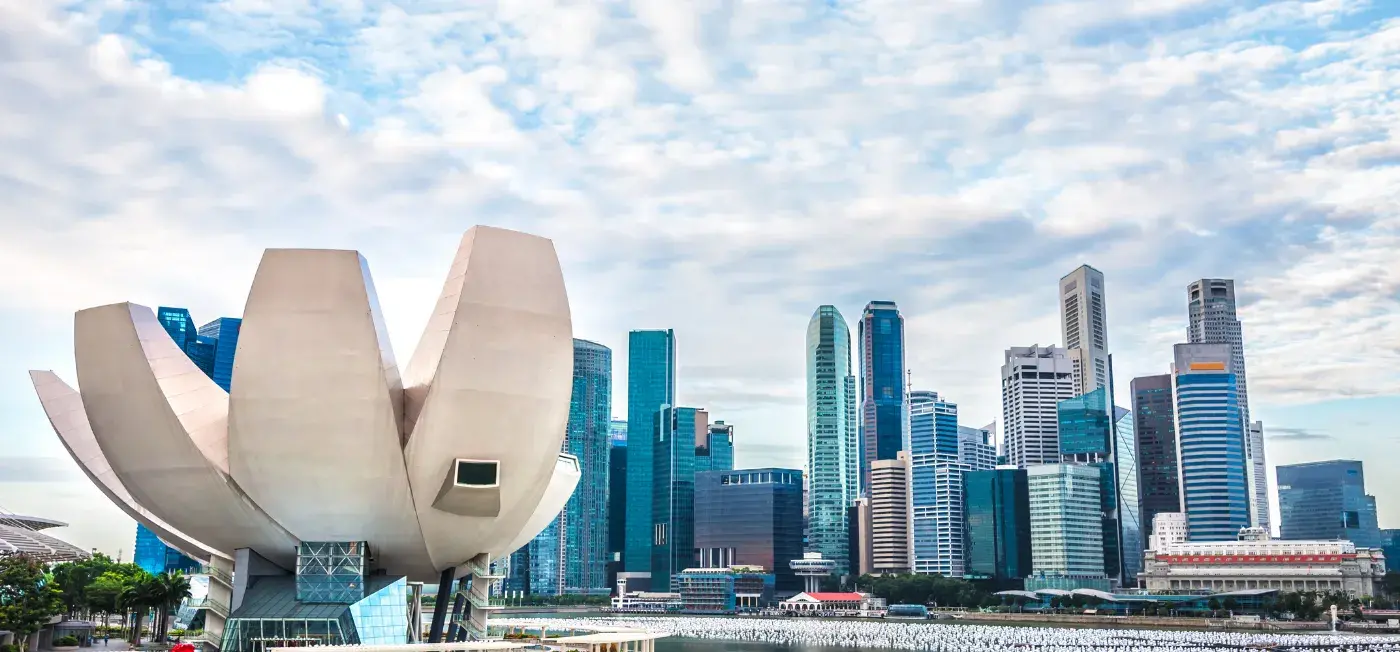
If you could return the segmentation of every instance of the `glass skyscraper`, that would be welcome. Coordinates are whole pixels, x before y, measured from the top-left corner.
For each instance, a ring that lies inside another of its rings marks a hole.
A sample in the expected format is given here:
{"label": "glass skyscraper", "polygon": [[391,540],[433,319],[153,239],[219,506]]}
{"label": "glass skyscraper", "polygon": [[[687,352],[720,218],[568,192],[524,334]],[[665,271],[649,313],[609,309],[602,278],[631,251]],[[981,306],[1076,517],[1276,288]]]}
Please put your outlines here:
{"label": "glass skyscraper", "polygon": [[840,312],[834,306],[824,305],[815,311],[809,323],[806,336],[807,444],[807,551],[821,553],[824,559],[836,561],[838,575],[848,573],[850,536],[848,510],[859,493],[859,454],[857,444],[855,380],[851,368],[851,342],[848,327]]}
{"label": "glass skyscraper", "polygon": [[1348,540],[1361,547],[1381,547],[1384,543],[1377,522],[1376,502],[1374,496],[1366,495],[1362,461],[1334,460],[1290,465],[1281,465],[1276,468],[1281,523],[1280,538],[1295,540]]}
{"label": "glass skyscraper", "polygon": [[212,364],[212,371],[205,371],[217,384],[228,392],[230,387],[238,338],[241,327],[241,319],[224,317],[217,319],[200,327],[198,333],[200,340],[213,343]]}
{"label": "glass skyscraper", "polygon": [[1134,378],[1131,383],[1141,508],[1141,525],[1144,531],[1151,532],[1156,514],[1182,511],[1177,458],[1175,424],[1171,374]]}
{"label": "glass skyscraper", "polygon": [[861,470],[862,491],[868,491],[871,463],[876,460],[893,460],[908,444],[905,374],[904,320],[895,303],[890,301],[873,301],[867,304],[859,324],[862,366],[860,389],[861,411],[860,437],[862,449]]}
{"label": "glass skyscraper", "polygon": [[759,468],[698,473],[696,477],[695,513],[695,541],[701,567],[720,568],[736,565],[761,566],[775,575],[778,591],[801,591],[801,580],[791,571],[790,562],[803,557],[802,472],[793,469]]}
{"label": "glass skyscraper", "polygon": [[156,534],[141,524],[137,524],[133,562],[149,573],[156,574],[178,571],[188,574],[197,573],[201,567],[199,563],[161,541]]}
{"label": "glass skyscraper", "polygon": [[1228,344],[1178,344],[1174,348],[1173,382],[1178,456],[1184,509],[1187,517],[1188,538],[1192,541],[1236,541],[1240,529],[1251,526],[1251,492],[1247,482],[1244,427],[1236,395],[1237,387],[1232,368],[1232,346]]}
{"label": "glass skyscraper", "polygon": [[734,469],[734,454],[733,437],[734,427],[721,421],[717,421],[709,425],[707,437],[704,442],[697,446],[695,462],[696,473],[714,470],[721,471]]}
{"label": "glass skyscraper", "polygon": [[609,557],[607,586],[612,587],[616,578],[616,573],[622,568],[622,557],[626,541],[625,534],[626,530],[627,442],[627,421],[614,419],[609,424],[610,457],[607,531]]}
{"label": "glass skyscraper", "polygon": [[1135,583],[1139,562],[1141,532],[1138,520],[1136,466],[1131,413],[1120,408],[1110,408],[1107,387],[1101,387],[1086,394],[1060,402],[1057,406],[1059,426],[1060,451],[1064,462],[1099,468],[1102,527],[1101,533],[1104,575],[1125,585]]}
{"label": "glass skyscraper", "polygon": [[562,588],[565,593],[603,595],[611,592],[606,580],[605,566],[608,560],[609,474],[611,443],[612,353],[608,347],[586,340],[574,339],[574,371],[570,413],[565,444],[566,451],[579,459],[581,472],[580,481],[560,517],[563,557]]}
{"label": "glass skyscraper", "polygon": [[1104,555],[1102,519],[1101,468],[1078,464],[1034,465],[1027,469],[1033,573],[1051,577],[1104,578]]}
{"label": "glass skyscraper", "polygon": [[[661,409],[655,417],[656,438],[653,442],[653,501],[652,512],[654,521],[650,568],[652,591],[670,592],[672,576],[696,565],[695,528],[695,445],[699,432],[708,430],[704,411],[693,408],[668,406]],[[633,430],[629,435],[629,448],[636,443],[636,434]]]}
{"label": "glass skyscraper", "polygon": [[940,398],[936,392],[919,390],[909,392],[910,471],[911,531],[913,553],[912,570],[917,573],[961,577],[964,572],[963,494],[962,473],[972,468],[961,459],[961,443],[957,421],[957,405]]}
{"label": "glass skyscraper", "polygon": [[[656,425],[659,411],[675,404],[676,341],[672,330],[630,331],[628,357],[628,406],[627,411],[628,435],[626,477],[626,522],[623,570],[630,572],[651,572],[655,521],[653,517],[653,477],[655,465],[654,445],[657,438]],[[693,457],[693,447],[689,457]]]}
{"label": "glass skyscraper", "polygon": [[1027,473],[1024,469],[1004,468],[1000,469],[971,471],[964,473],[964,500],[967,561],[965,575],[972,578],[985,578],[1004,581],[1024,578],[1032,573],[1030,512]]}

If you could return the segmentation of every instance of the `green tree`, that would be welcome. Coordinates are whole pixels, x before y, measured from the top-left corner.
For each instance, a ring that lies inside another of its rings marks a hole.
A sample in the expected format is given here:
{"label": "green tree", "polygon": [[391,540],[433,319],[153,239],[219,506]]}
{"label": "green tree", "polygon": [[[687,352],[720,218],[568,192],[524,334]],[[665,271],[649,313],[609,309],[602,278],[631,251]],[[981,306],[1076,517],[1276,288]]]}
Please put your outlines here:
{"label": "green tree", "polygon": [[44,564],[26,555],[0,556],[0,630],[8,630],[15,634],[23,650],[31,635],[36,632],[51,618],[62,613],[64,606],[60,592],[46,571]]}
{"label": "green tree", "polygon": [[153,632],[153,638],[159,642],[164,642],[168,633],[169,617],[172,610],[178,607],[181,602],[190,596],[191,592],[189,579],[179,570],[173,573],[164,572],[153,578],[152,597],[157,615],[157,620]]}

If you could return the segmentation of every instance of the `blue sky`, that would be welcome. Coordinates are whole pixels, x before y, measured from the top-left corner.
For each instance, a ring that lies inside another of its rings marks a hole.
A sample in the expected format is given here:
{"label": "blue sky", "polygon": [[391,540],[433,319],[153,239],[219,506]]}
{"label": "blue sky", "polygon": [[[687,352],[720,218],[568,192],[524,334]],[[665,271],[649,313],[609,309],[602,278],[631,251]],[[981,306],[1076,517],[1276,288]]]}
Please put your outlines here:
{"label": "blue sky", "polygon": [[1400,264],[1400,5],[1386,0],[1059,0],[779,0],[482,1],[274,0],[0,0],[0,502],[0,507],[68,520],[74,543],[130,554],[131,525],[78,475],[47,426],[24,371],[51,368],[72,382],[72,312],[117,300],[189,307],[199,320],[238,315],[263,247],[359,248],[368,259],[400,360],[415,345],[462,230],[481,222],[553,237],[563,261],[578,335],[615,348],[615,414],[624,414],[626,330],[675,327],[679,343],[679,400],[736,425],[738,463],[801,466],[805,439],[802,337],[815,306],[834,302],[851,321],[869,299],[897,300],[908,319],[909,361],[916,387],[936,390],[960,404],[964,425],[982,425],[998,417],[1001,353],[1007,346],[1058,343],[1056,280],[1085,261],[1107,274],[1109,337],[1119,380],[1164,371],[1186,328],[1185,285],[1200,277],[1233,277],[1240,284],[1253,414],[1265,422],[1271,463],[1350,457],[1366,460],[1385,526],[1400,527],[1400,481],[1381,464],[1400,456]]}

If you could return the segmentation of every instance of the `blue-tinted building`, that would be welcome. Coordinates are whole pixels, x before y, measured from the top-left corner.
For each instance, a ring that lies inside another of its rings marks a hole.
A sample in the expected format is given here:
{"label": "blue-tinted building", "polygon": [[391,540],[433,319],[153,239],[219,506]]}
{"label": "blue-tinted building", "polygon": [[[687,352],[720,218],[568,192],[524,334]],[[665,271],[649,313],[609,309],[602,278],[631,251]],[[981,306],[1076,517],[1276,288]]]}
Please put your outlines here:
{"label": "blue-tinted building", "polygon": [[198,338],[207,344],[212,343],[212,356],[203,352],[201,357],[212,357],[212,371],[205,371],[215,382],[227,392],[230,388],[235,356],[242,319],[223,317],[205,324],[198,329]]}
{"label": "blue-tinted building", "polygon": [[707,436],[705,442],[700,442],[696,449],[696,473],[714,470],[724,471],[734,469],[733,426],[726,424],[722,421],[717,421],[709,425]]}
{"label": "blue-tinted building", "polygon": [[618,571],[622,570],[622,558],[626,540],[625,534],[626,530],[627,442],[627,424],[626,420],[612,419],[609,425],[610,461],[608,480],[609,486],[607,531],[608,545],[607,586],[614,587]]}
{"label": "blue-tinted building", "polygon": [[560,519],[556,518],[525,546],[521,549],[525,551],[519,562],[519,569],[525,573],[525,577],[517,579],[516,582],[526,594],[535,595],[556,596],[562,594],[564,557],[562,549],[563,543]]}
{"label": "blue-tinted building", "polygon": [[1247,479],[1244,433],[1232,363],[1232,347],[1228,344],[1179,344],[1174,347],[1173,376],[1177,443],[1184,511],[1187,516],[1188,538],[1193,541],[1236,541],[1240,529],[1250,526],[1250,492]]}
{"label": "blue-tinted building", "polygon": [[[696,565],[695,532],[695,444],[700,432],[708,430],[704,411],[694,408],[665,406],[659,411],[654,419],[652,509],[654,524],[650,531],[654,534],[650,567],[652,591],[669,592],[673,575]],[[636,444],[636,431],[629,431],[629,449]],[[636,427],[629,421],[629,429]]]}
{"label": "blue-tinted building", "polygon": [[850,333],[844,318],[834,306],[822,305],[814,312],[809,322],[806,337],[807,443],[808,496],[807,551],[819,553],[826,559],[835,562],[837,575],[848,573],[850,537],[848,510],[859,494],[860,458],[858,438],[855,380],[852,370]]}
{"label": "blue-tinted building", "polygon": [[860,387],[861,413],[860,436],[862,444],[862,491],[868,493],[870,485],[870,470],[872,461],[897,459],[898,452],[907,448],[909,435],[906,431],[904,320],[895,303],[890,301],[871,301],[865,308],[859,327],[861,346],[862,371]]}
{"label": "blue-tinted building", "polygon": [[1385,558],[1388,572],[1400,572],[1400,529],[1385,529],[1381,531],[1383,553]]}
{"label": "blue-tinted building", "polygon": [[966,577],[992,579],[1001,581],[1016,580],[1030,575],[1032,571],[1029,493],[1027,474],[1024,469],[1004,468],[1000,469],[968,471],[964,475],[964,516],[966,539]]}
{"label": "blue-tinted building", "polygon": [[561,515],[564,563],[562,587],[566,594],[607,595],[610,591],[605,568],[609,557],[609,494],[611,451],[612,350],[592,341],[574,339],[574,372],[570,414],[565,444],[566,451],[579,459],[581,471],[580,482]]}
{"label": "blue-tinted building", "polygon": [[1301,540],[1348,540],[1362,547],[1382,547],[1383,541],[1378,524],[1375,498],[1365,494],[1363,465],[1359,460],[1335,460],[1281,466],[1276,467],[1278,496],[1281,520],[1280,533],[1282,539]]}
{"label": "blue-tinted building", "polygon": [[1114,412],[1114,454],[1113,471],[1116,475],[1116,523],[1120,539],[1121,563],[1121,586],[1136,585],[1138,575],[1143,569],[1143,553],[1145,546],[1144,524],[1141,518],[1140,493],[1138,475],[1135,417],[1130,410],[1115,405]]}
{"label": "blue-tinted building", "polygon": [[1093,466],[1100,469],[1100,494],[1102,514],[1102,537],[1105,575],[1123,585],[1135,585],[1137,573],[1141,570],[1142,536],[1137,475],[1136,446],[1133,416],[1130,410],[1109,405],[1109,388],[1100,388],[1086,394],[1058,403],[1057,410],[1061,454],[1065,462]]}
{"label": "blue-tinted building", "polygon": [[200,563],[162,542],[156,534],[139,523],[136,532],[133,562],[149,573],[156,574],[179,571],[188,574],[199,573]]}
{"label": "blue-tinted building", "polygon": [[1140,518],[1142,529],[1150,533],[1156,514],[1182,511],[1181,503],[1171,374],[1133,378],[1131,385],[1141,511]]}
{"label": "blue-tinted building", "polygon": [[916,573],[960,577],[964,574],[964,542],[962,473],[971,468],[961,460],[961,447],[956,404],[940,398],[936,392],[917,390],[909,393],[909,422],[911,461],[912,570]]}
{"label": "blue-tinted building", "polygon": [[686,613],[709,614],[722,614],[757,610],[773,602],[775,579],[773,575],[759,570],[740,566],[732,568],[692,568],[676,574],[674,591],[680,594],[681,611]]}
{"label": "blue-tinted building", "polygon": [[[656,425],[659,411],[675,404],[676,341],[672,330],[630,331],[628,358],[628,397],[627,420],[628,426],[626,502],[626,522],[623,570],[630,572],[651,572],[653,551],[653,495],[655,459],[653,449],[657,438]],[[687,457],[693,458],[694,439],[691,438],[692,451]]]}
{"label": "blue-tinted building", "polygon": [[762,567],[775,576],[778,590],[796,592],[802,589],[801,580],[791,571],[790,562],[803,557],[803,475],[798,469],[759,468],[697,473],[695,495],[695,546],[698,550],[700,566],[706,568],[725,568],[737,565]]}

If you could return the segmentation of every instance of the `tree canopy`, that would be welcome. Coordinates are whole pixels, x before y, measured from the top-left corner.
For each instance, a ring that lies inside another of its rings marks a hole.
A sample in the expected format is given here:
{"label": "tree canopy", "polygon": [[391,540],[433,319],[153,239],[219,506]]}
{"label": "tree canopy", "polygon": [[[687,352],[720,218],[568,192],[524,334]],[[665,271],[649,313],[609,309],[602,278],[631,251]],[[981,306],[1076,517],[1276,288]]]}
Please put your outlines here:
{"label": "tree canopy", "polygon": [[0,556],[0,630],[13,631],[22,642],[36,632],[54,616],[63,612],[61,593],[48,573],[44,563],[25,555]]}

